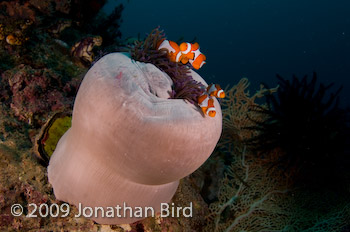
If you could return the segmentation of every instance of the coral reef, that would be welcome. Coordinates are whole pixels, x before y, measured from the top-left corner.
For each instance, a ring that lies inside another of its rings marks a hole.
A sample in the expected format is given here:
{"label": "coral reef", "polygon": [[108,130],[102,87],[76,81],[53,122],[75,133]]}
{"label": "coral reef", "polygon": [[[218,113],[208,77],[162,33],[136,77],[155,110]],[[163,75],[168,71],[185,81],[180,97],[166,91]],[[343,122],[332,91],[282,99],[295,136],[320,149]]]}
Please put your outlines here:
{"label": "coral reef", "polygon": [[[51,186],[47,183],[46,169],[37,163],[30,155],[30,149],[21,149],[17,146],[18,140],[14,141],[10,139],[0,145],[0,166],[1,170],[0,181],[0,230],[5,231],[53,230],[56,231],[67,227],[73,230],[87,230],[96,231],[99,229],[89,221],[82,219],[76,221],[72,220],[67,220],[67,218],[42,217],[36,212],[37,217],[25,217],[28,213],[33,212],[34,207],[28,205],[32,203],[39,205],[43,203],[50,205],[54,203],[61,204],[53,198]],[[10,210],[12,204],[22,204],[25,213],[20,216],[15,217],[11,214]],[[72,213],[77,211],[73,207]]]}
{"label": "coral reef", "polygon": [[[205,89],[192,72],[190,66],[169,61],[167,55],[157,50],[157,44],[166,36],[158,29],[153,30],[145,40],[141,41],[140,37],[122,41],[120,28],[123,5],[119,4],[109,16],[99,12],[106,0],[50,0],[46,1],[32,0],[0,0],[0,201],[0,231],[311,231],[349,231],[350,212],[348,159],[349,113],[338,105],[338,91],[331,92],[331,85],[318,85],[316,75],[310,80],[294,78],[290,81],[279,77],[279,88],[267,89],[263,87],[251,96],[248,91],[249,81],[244,78],[231,88],[226,90],[228,97],[223,100],[223,134],[213,154],[200,169],[180,181],[178,188],[170,203],[176,206],[188,206],[192,201],[194,217],[169,217],[163,218],[158,215],[131,224],[113,225],[100,225],[85,217],[75,218],[78,210],[74,205],[70,205],[70,214],[66,217],[47,217],[27,218],[27,214],[34,211],[28,204],[63,204],[54,197],[52,186],[48,182],[46,163],[39,160],[33,153],[39,149],[36,145],[47,145],[40,148],[46,152],[46,162],[62,133],[69,125],[67,118],[64,122],[51,120],[56,111],[70,112],[79,85],[89,66],[111,51],[128,51],[134,60],[153,64],[165,73],[169,85],[165,92],[159,88],[144,88],[152,97],[179,102],[190,106],[197,116],[201,109],[186,102],[195,103]],[[82,67],[70,53],[70,48],[85,38],[95,38],[101,36],[104,42],[101,46],[93,48],[86,45],[80,47],[76,55],[87,58]],[[24,214],[18,217],[11,216],[11,205],[16,203],[23,206]],[[151,146],[152,151],[142,163],[144,167],[149,160],[160,160],[159,155],[152,159],[155,146]],[[135,167],[124,170],[127,175],[135,174],[142,168]],[[118,72],[112,77],[118,82],[125,72]],[[309,179],[296,186],[296,177]],[[114,140],[119,131],[103,142]],[[144,113],[149,101],[139,108]],[[170,169],[180,167],[171,161]],[[191,156],[187,155],[179,162],[188,163],[185,159]],[[264,97],[267,103],[258,105]],[[134,191],[128,191],[126,195],[133,195]],[[118,107],[128,107],[126,102]],[[78,164],[87,161],[80,158]],[[135,61],[142,70],[143,65]],[[96,122],[101,126],[101,118]],[[148,119],[158,118],[151,115]],[[94,58],[91,52],[97,54]],[[194,137],[198,134],[190,133]]]}
{"label": "coral reef", "polygon": [[1,88],[2,92],[0,100],[11,107],[17,117],[21,120],[26,121],[30,124],[32,124],[34,120],[40,120],[39,117],[51,111],[58,111],[66,109],[72,106],[72,97],[69,99],[66,91],[72,88],[78,88],[71,82],[63,82],[61,78],[48,68],[38,69],[34,69],[27,65],[19,65],[13,69],[5,71],[2,75],[1,84],[2,82]]}
{"label": "coral reef", "polygon": [[86,218],[73,218],[79,209],[70,204],[71,213],[65,218],[44,218],[13,217],[10,212],[11,205],[15,203],[23,204],[26,214],[33,209],[27,206],[31,203],[63,204],[56,200],[47,181],[46,168],[42,166],[31,156],[32,150],[32,144],[28,137],[38,134],[38,129],[32,128],[11,116],[11,112],[5,104],[0,105],[0,127],[0,166],[1,170],[0,181],[0,230],[13,231],[27,231],[32,230],[57,231],[61,230],[78,231],[254,231],[348,231],[350,218],[350,200],[347,194],[330,190],[324,191],[314,191],[303,188],[293,188],[291,178],[284,174],[275,166],[271,169],[269,163],[277,160],[282,151],[278,149],[272,150],[263,160],[245,144],[246,140],[259,134],[244,128],[255,125],[255,121],[263,121],[267,116],[251,110],[259,106],[256,101],[267,93],[278,89],[261,89],[250,97],[248,90],[249,83],[247,79],[242,79],[239,83],[226,91],[228,97],[223,100],[223,134],[214,155],[198,170],[189,177],[182,179],[172,201],[177,206],[187,206],[191,201],[193,205],[193,218],[177,217],[162,218],[158,216],[145,219],[132,224],[116,225],[99,225]]}
{"label": "coral reef", "polygon": [[[39,205],[45,203],[49,205],[56,204],[60,205],[63,203],[57,201],[52,193],[52,188],[47,181],[46,168],[38,164],[30,155],[30,149],[19,149],[14,140],[10,139],[0,145],[0,166],[1,170],[0,181],[0,231],[59,231],[63,230],[72,231],[117,231],[121,232],[126,231],[138,231],[143,228],[141,231],[164,231],[168,228],[181,231],[185,228],[191,228],[195,231],[203,221],[208,209],[206,205],[201,199],[200,195],[193,189],[188,179],[184,179],[180,184],[173,202],[177,205],[183,206],[193,202],[194,204],[194,218],[193,222],[190,218],[165,218],[162,220],[159,218],[148,218],[140,222],[129,225],[118,225],[113,226],[105,225],[99,225],[88,219],[82,218],[75,218],[74,215],[78,213],[78,209],[74,206],[70,205],[70,214],[66,217],[42,217],[36,212],[37,218],[29,218],[25,216],[35,208],[28,205],[34,203]],[[16,203],[21,204],[24,208],[24,215],[17,217],[12,216],[10,211],[11,205]]]}
{"label": "coral reef", "polygon": [[194,104],[197,102],[198,97],[202,95],[205,91],[205,87],[200,83],[192,78],[190,74],[190,68],[186,65],[170,61],[167,54],[157,49],[157,45],[163,40],[164,40],[165,36],[162,31],[157,28],[152,31],[144,41],[137,41],[135,45],[131,48],[131,57],[135,60],[146,63],[151,63],[161,70],[169,75],[173,82],[172,90],[170,94],[170,98],[175,98],[184,99]]}
{"label": "coral reef", "polygon": [[[266,120],[266,115],[250,110],[259,107],[267,109],[267,105],[258,105],[255,100],[269,93],[276,92],[278,89],[262,89],[250,97],[247,88],[249,84],[247,79],[242,79],[236,86],[226,91],[229,96],[222,101],[223,111],[224,131],[216,152],[210,159],[220,159],[229,165],[223,171],[224,177],[220,182],[216,193],[217,199],[212,200],[209,206],[210,213],[207,219],[207,225],[204,231],[340,231],[348,225],[350,213],[349,207],[350,201],[348,192],[340,192],[335,189],[327,189],[323,191],[317,191],[306,188],[295,188],[293,177],[285,174],[283,169],[276,166],[271,167],[270,163],[277,162],[283,151],[277,148],[266,153],[264,157],[259,157],[254,149],[250,149],[245,142],[259,133],[245,128],[253,126],[257,122]],[[202,173],[204,169],[213,170],[211,162],[207,162],[200,170]],[[336,179],[338,184],[345,184]]]}
{"label": "coral reef", "polygon": [[241,143],[251,137],[256,133],[253,131],[246,130],[247,127],[255,125],[252,119],[255,121],[261,120],[261,115],[256,114],[255,112],[251,111],[252,108],[259,107],[259,104],[255,102],[258,98],[262,98],[266,93],[273,93],[277,91],[278,87],[270,89],[266,89],[262,84],[259,89],[255,94],[251,96],[248,90],[249,82],[247,78],[242,78],[237,84],[228,90],[225,90],[227,97],[222,101],[222,105],[225,110],[223,117],[223,135],[220,143],[223,145],[227,143],[231,143],[236,141]]}
{"label": "coral reef", "polygon": [[[105,39],[105,43],[100,49],[104,49],[108,46],[112,47],[116,46],[121,35],[119,28],[121,21],[121,14],[124,8],[122,4],[119,4],[110,15],[105,15],[99,11],[107,1],[101,0],[93,0],[85,1],[77,0],[73,1],[67,0],[59,0],[40,1],[32,0],[18,1],[15,0],[11,1],[4,1],[0,3],[0,41],[4,41],[1,45],[11,54],[15,52],[18,58],[28,54],[36,43],[46,43],[50,40],[54,39],[62,43],[68,43],[68,46],[72,46],[84,38],[100,36]],[[93,6],[91,9],[85,6]],[[91,62],[86,65],[89,66]]]}
{"label": "coral reef", "polygon": [[[0,61],[0,101],[12,109],[13,114],[21,120],[37,128],[44,124],[49,111],[61,111],[72,107],[73,100],[80,83],[82,75],[86,71],[84,67],[77,67],[73,62],[78,56],[86,66],[90,65],[93,58],[92,48],[101,45],[102,35],[109,39],[109,45],[116,43],[116,38],[110,39],[121,35],[119,30],[121,13],[123,9],[122,5],[117,6],[113,14],[107,16],[101,15],[97,17],[99,9],[106,3],[102,0],[76,1],[61,1],[56,0],[44,1],[29,0],[19,1],[1,1],[0,6]],[[79,41],[83,38],[94,38],[90,40],[84,40],[76,46],[70,58],[69,47],[74,45],[74,41]],[[93,5],[93,8],[87,9],[83,5]],[[95,25],[95,27],[88,26]]]}
{"label": "coral reef", "polygon": [[220,183],[220,189],[218,193],[218,201],[211,204],[208,220],[211,224],[208,231],[259,231],[263,230],[270,231],[277,231],[281,228],[281,224],[289,218],[285,213],[287,207],[276,202],[281,202],[289,190],[287,183],[279,178],[281,170],[270,170],[260,162],[252,157],[247,151],[245,146],[241,146],[229,151],[235,158],[230,167],[226,170],[224,179]]}
{"label": "coral reef", "polygon": [[[280,224],[281,216],[275,202],[278,201],[288,193],[289,189],[288,182],[280,178],[280,174],[281,170],[271,170],[249,150],[243,142],[255,134],[244,129],[253,123],[249,118],[254,118],[258,120],[259,115],[249,110],[253,106],[258,106],[255,100],[263,96],[264,93],[276,91],[276,89],[265,89],[261,86],[260,90],[251,97],[247,90],[249,83],[247,79],[243,77],[237,85],[226,91],[227,97],[222,101],[223,111],[223,121],[224,129],[222,137],[217,148],[222,152],[229,155],[228,161],[226,157],[221,157],[230,164],[224,171],[224,176],[221,180],[216,193],[217,199],[210,204],[210,213],[207,219],[207,223],[206,231],[251,231],[266,230],[270,231],[278,229]],[[213,158],[217,157],[218,153],[216,153]],[[268,220],[270,224],[265,224]]]}
{"label": "coral reef", "polygon": [[22,3],[22,2],[13,0],[15,1],[2,1],[0,4],[0,41],[3,40],[8,44],[17,46],[22,45],[27,42],[32,35],[34,26],[37,22],[37,16],[35,11],[30,7],[30,3],[26,1]]}
{"label": "coral reef", "polygon": [[[12,110],[5,110],[6,114],[11,114],[21,120],[26,122],[33,127],[38,128],[44,124],[49,112],[71,108],[76,92],[81,80],[80,75],[84,73],[85,69],[78,67],[72,63],[68,49],[61,46],[45,30],[47,20],[43,23],[42,18],[48,19],[34,8],[29,1],[9,1],[1,3],[0,10],[0,16],[1,32],[4,38],[0,46],[0,57],[2,61],[0,65],[0,102]],[[19,46],[15,46],[20,38],[24,39]],[[7,39],[12,36],[11,40]]]}

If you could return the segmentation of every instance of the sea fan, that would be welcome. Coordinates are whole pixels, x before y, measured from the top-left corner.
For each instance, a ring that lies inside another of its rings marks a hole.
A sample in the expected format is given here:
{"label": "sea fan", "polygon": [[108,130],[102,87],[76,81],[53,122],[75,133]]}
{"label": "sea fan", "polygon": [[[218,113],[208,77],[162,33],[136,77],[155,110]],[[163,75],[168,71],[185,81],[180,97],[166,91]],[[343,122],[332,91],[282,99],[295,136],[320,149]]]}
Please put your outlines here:
{"label": "sea fan", "polygon": [[349,139],[349,112],[339,107],[339,95],[341,88],[333,93],[328,92],[334,83],[327,85],[320,84],[318,87],[316,73],[314,73],[311,81],[309,82],[306,75],[301,81],[294,75],[292,81],[286,80],[277,74],[279,82],[279,88],[276,96],[270,93],[266,94],[267,107],[256,106],[253,110],[263,115],[266,120],[260,121],[255,121],[255,125],[247,128],[258,132],[258,135],[246,141],[254,149],[264,156],[274,149],[278,148],[282,150],[278,159],[277,163],[273,164],[283,168],[288,172],[296,174],[297,179],[326,182],[333,182],[338,174],[343,175],[341,170],[346,171],[349,154],[347,147],[347,143]]}

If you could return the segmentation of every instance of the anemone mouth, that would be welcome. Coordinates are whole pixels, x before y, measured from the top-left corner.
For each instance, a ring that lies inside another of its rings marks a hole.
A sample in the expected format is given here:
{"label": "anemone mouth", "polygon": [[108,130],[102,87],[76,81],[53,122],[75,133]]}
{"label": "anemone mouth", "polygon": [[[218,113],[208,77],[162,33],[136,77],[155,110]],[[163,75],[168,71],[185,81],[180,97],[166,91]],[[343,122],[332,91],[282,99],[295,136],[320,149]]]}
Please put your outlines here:
{"label": "anemone mouth", "polygon": [[256,131],[257,135],[245,141],[251,148],[263,156],[269,153],[275,149],[281,149],[279,157],[272,165],[277,165],[289,171],[292,169],[297,170],[298,176],[304,178],[307,176],[313,176],[310,178],[316,178],[333,175],[342,159],[344,161],[349,154],[346,143],[349,141],[349,111],[339,107],[339,95],[341,87],[334,92],[329,92],[334,83],[327,85],[317,83],[317,76],[315,72],[312,78],[309,82],[306,75],[300,81],[295,75],[291,81],[285,79],[278,75],[279,87],[276,94],[268,93],[265,95],[267,106],[256,106],[251,109],[262,116],[263,120],[259,121],[253,121],[256,125],[244,128]]}
{"label": "anemone mouth", "polygon": [[150,33],[144,41],[137,41],[135,45],[130,49],[132,59],[145,63],[151,63],[164,72],[169,75],[173,82],[172,89],[170,93],[170,98],[179,99],[184,99],[193,104],[196,104],[198,97],[202,95],[205,91],[205,87],[202,83],[197,81],[192,78],[191,74],[191,70],[189,66],[184,64],[170,61],[166,52],[157,49],[157,46],[165,39],[165,35],[163,31],[156,28]]}

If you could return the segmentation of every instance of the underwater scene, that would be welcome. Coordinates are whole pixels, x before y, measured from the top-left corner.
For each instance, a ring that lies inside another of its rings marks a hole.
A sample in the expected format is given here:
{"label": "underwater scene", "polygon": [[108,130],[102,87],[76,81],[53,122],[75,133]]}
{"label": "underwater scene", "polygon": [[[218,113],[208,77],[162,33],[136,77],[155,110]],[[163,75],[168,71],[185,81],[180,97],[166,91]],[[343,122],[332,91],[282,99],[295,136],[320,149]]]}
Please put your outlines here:
{"label": "underwater scene", "polygon": [[277,1],[273,0],[195,1],[87,0],[2,0],[0,4],[0,231],[54,231],[203,232],[278,232],[350,232],[350,2],[345,0]]}

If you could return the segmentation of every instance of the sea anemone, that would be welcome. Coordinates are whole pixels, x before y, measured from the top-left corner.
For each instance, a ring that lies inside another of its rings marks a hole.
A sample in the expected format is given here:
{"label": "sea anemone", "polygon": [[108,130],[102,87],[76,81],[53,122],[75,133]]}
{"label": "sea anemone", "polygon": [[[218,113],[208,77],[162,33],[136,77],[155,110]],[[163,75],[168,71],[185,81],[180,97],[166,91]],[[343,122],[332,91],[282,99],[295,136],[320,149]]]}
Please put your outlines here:
{"label": "sea anemone", "polygon": [[[133,61],[123,53],[112,53],[105,56],[95,63],[85,76],[79,89],[74,105],[72,119],[72,126],[61,138],[51,158],[48,168],[48,178],[53,187],[56,198],[77,205],[81,203],[83,207],[103,207],[104,211],[109,207],[121,206],[123,211],[123,203],[132,208],[141,207],[144,213],[145,207],[152,207],[155,212],[159,212],[162,203],[169,202],[176,190],[180,179],[190,174],[203,164],[213,151],[220,136],[222,127],[222,118],[220,105],[215,98],[214,102],[217,113],[215,118],[203,117],[198,107],[180,99],[169,99],[172,81],[168,76],[153,65]],[[92,216],[92,219],[99,223],[117,224],[134,222],[148,216],[142,213],[141,217],[132,217],[123,214],[122,217],[112,217]],[[206,85],[205,81],[192,70],[190,75],[197,81]]]}
{"label": "sea anemone", "polygon": [[189,66],[183,64],[170,61],[167,54],[157,49],[157,45],[166,38],[163,32],[157,28],[152,31],[144,41],[137,41],[135,45],[131,50],[131,56],[134,60],[146,63],[151,63],[164,72],[169,75],[173,82],[172,90],[170,93],[170,98],[180,99],[184,99],[188,101],[193,104],[197,103],[198,97],[202,95],[205,90],[205,88],[203,84],[197,81],[192,78]]}
{"label": "sea anemone", "polygon": [[263,115],[264,120],[260,121],[255,121],[255,125],[247,128],[258,132],[258,135],[246,141],[250,145],[266,158],[266,154],[278,147],[281,151],[276,163],[272,164],[284,168],[289,175],[293,175],[299,179],[314,181],[325,183],[328,181],[334,182],[336,173],[341,173],[342,167],[347,168],[344,162],[348,156],[347,144],[349,137],[349,112],[338,107],[340,88],[333,93],[328,93],[333,84],[325,85],[320,83],[318,87],[316,72],[310,82],[306,76],[300,80],[294,75],[292,81],[287,80],[278,75],[279,87],[276,95],[270,93],[266,94],[267,107],[255,106],[253,110]]}

